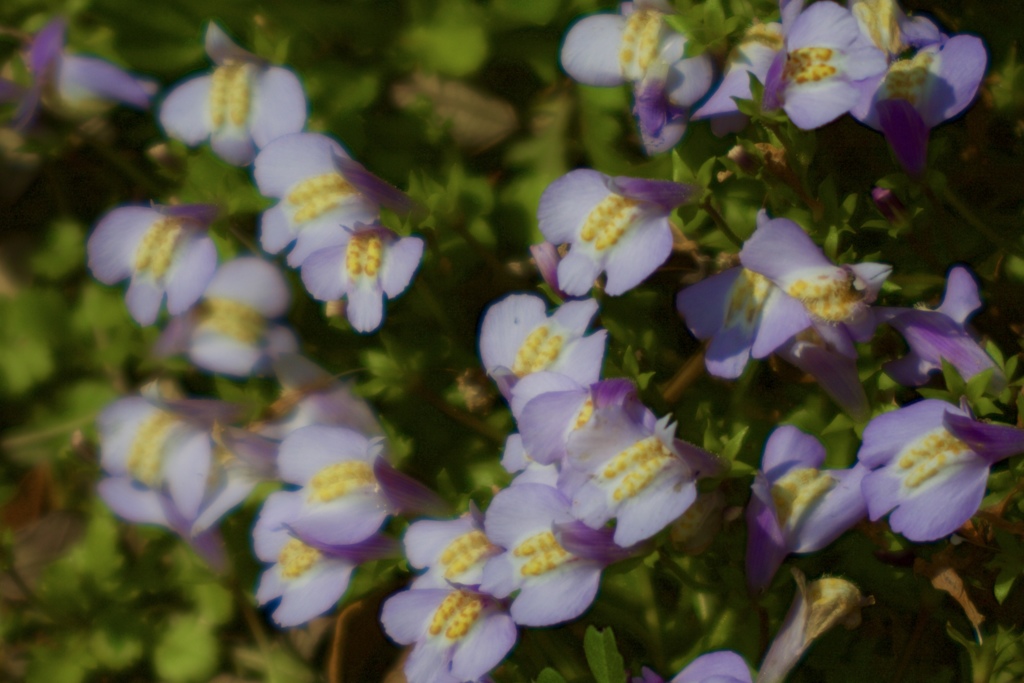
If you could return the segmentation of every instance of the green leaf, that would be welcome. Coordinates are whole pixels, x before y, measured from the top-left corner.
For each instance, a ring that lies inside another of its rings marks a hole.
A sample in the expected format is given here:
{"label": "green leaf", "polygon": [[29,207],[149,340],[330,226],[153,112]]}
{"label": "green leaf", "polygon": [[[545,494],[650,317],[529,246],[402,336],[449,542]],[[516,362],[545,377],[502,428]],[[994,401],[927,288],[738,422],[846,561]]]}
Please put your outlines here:
{"label": "green leaf", "polygon": [[966,384],[964,393],[972,404],[980,400],[985,393],[996,368],[989,368],[973,376]]}
{"label": "green leaf", "polygon": [[154,668],[161,679],[173,683],[183,683],[208,680],[216,670],[219,657],[216,639],[209,626],[196,614],[187,614],[174,617],[162,635],[153,655]]}
{"label": "green leaf", "polygon": [[738,432],[726,442],[722,450],[721,455],[730,460],[734,460],[738,454],[744,439],[750,427],[746,426]]}
{"label": "green leaf", "polygon": [[1019,567],[1004,566],[1000,571],[996,578],[994,586],[994,594],[998,602],[1002,604],[1009,593],[1015,580],[1020,575]]}
{"label": "green leaf", "polygon": [[535,682],[536,683],[567,683],[564,677],[552,668],[546,668],[541,671]]}
{"label": "green leaf", "polygon": [[599,631],[593,626],[589,626],[585,634],[584,647],[586,658],[597,683],[625,683],[626,677],[623,658],[618,651],[612,629],[608,628],[603,631]]}
{"label": "green leaf", "polygon": [[941,360],[943,374],[948,391],[954,396],[964,395],[966,386],[965,382],[957,369],[945,359]]}
{"label": "green leaf", "polygon": [[85,260],[85,249],[83,229],[80,223],[72,219],[57,219],[51,224],[45,246],[31,257],[31,265],[33,272],[45,278],[54,280],[59,279],[82,267]]}

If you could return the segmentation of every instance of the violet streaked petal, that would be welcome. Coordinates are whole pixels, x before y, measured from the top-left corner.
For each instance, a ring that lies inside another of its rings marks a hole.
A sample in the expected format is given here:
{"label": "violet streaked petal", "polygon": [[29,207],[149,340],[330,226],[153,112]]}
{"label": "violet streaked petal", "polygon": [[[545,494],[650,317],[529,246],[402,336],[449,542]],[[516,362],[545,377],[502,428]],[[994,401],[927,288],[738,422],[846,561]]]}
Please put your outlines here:
{"label": "violet streaked petal", "polygon": [[930,131],[918,111],[908,101],[901,99],[888,99],[877,103],[879,122],[886,139],[902,167],[914,178],[922,175],[926,167],[928,137]]}
{"label": "violet streaked petal", "polygon": [[752,489],[752,496],[747,506],[746,515],[748,533],[745,564],[748,586],[755,591],[767,588],[789,551],[778,520],[774,505],[771,501],[770,484],[764,476],[759,474],[755,479]]}
{"label": "violet streaked petal", "polygon": [[860,421],[866,420],[870,415],[870,409],[863,386],[860,381],[855,360],[817,345],[805,342],[797,341],[779,348],[777,352],[781,357],[814,377],[825,392],[845,411],[855,420]]}
{"label": "violet streaked petal", "polygon": [[712,375],[725,379],[736,379],[741,375],[750,359],[755,329],[740,325],[734,325],[724,329],[712,338],[705,352],[705,364],[708,372]]}
{"label": "violet streaked petal", "polygon": [[477,681],[502,661],[515,644],[517,637],[517,629],[512,619],[503,612],[493,611],[481,617],[480,621],[455,651],[452,656],[451,671],[455,679],[462,681]]}
{"label": "violet streaked petal", "polygon": [[606,526],[595,530],[576,520],[570,522],[557,524],[553,526],[557,539],[564,549],[581,558],[607,565],[620,561],[636,553],[638,547],[622,547],[613,541],[614,532]]}
{"label": "violet streaked petal", "polygon": [[822,468],[826,455],[825,448],[818,439],[791,425],[783,425],[773,430],[766,443],[761,468],[772,483],[782,476],[791,468]]}
{"label": "violet streaked petal", "polygon": [[62,49],[65,43],[66,21],[59,17],[50,21],[39,30],[33,38],[28,57],[28,65],[36,79],[45,79],[49,76],[48,72],[56,60],[60,58]]}
{"label": "violet streaked petal", "polygon": [[804,305],[798,300],[781,291],[776,291],[771,294],[765,303],[761,318],[751,350],[752,358],[763,358],[775,351],[795,335],[811,326],[812,321]]}
{"label": "violet streaked petal", "polygon": [[364,196],[373,203],[390,209],[401,215],[412,211],[416,204],[408,195],[374,175],[358,162],[345,155],[337,155],[334,160],[336,165],[345,178],[349,182]]}
{"label": "violet streaked petal", "polygon": [[160,493],[142,485],[129,477],[121,476],[103,478],[97,485],[98,492],[110,509],[121,518],[135,523],[152,524],[166,526],[170,524],[164,510],[164,504]]}
{"label": "violet streaked petal", "polygon": [[967,319],[982,305],[978,292],[978,285],[970,270],[962,266],[957,266],[949,270],[944,297],[941,304],[936,310],[962,325],[966,323]]}
{"label": "violet streaked petal", "polygon": [[701,655],[682,670],[670,683],[750,683],[751,679],[749,668],[741,656],[731,651],[719,651]]}
{"label": "violet streaked petal", "polygon": [[306,121],[306,101],[302,86],[295,74],[288,70],[280,67],[270,67],[257,76],[256,95],[250,126],[250,131],[256,146],[261,149],[274,140],[285,135],[301,131]]}
{"label": "violet streaked petal", "polygon": [[764,84],[765,86],[762,101],[762,108],[766,111],[773,111],[782,106],[784,89],[786,84],[783,78],[787,57],[786,51],[782,50],[776,54],[765,76]]}
{"label": "violet streaked petal", "polygon": [[656,205],[666,213],[670,212],[677,207],[692,200],[699,190],[696,186],[671,181],[615,176],[608,181],[608,188],[618,194],[647,203]]}
{"label": "violet streaked petal", "polygon": [[147,326],[155,322],[164,298],[164,290],[156,285],[152,280],[144,276],[134,275],[131,280],[126,296],[126,304],[131,315],[140,325]]}
{"label": "violet streaked petal", "polygon": [[346,308],[346,314],[350,323],[355,330],[362,333],[370,333],[376,331],[381,325],[383,321],[383,293],[378,286],[369,287],[360,286],[349,290],[347,294],[348,304]]}
{"label": "violet streaked petal", "polygon": [[681,59],[671,64],[665,89],[665,93],[670,102],[684,108],[692,107],[706,95],[712,85],[714,73],[714,68],[710,57],[706,53],[696,57]]}
{"label": "violet streaked petal", "polygon": [[170,267],[167,277],[167,308],[170,315],[178,315],[189,309],[199,299],[214,276],[217,266],[217,251],[212,239],[204,234],[200,235],[192,234],[179,249]]}
{"label": "violet streaked petal", "polygon": [[218,206],[213,204],[198,204],[164,205],[153,204],[152,208],[164,217],[181,218],[193,224],[188,226],[198,231],[205,230],[216,219],[220,210]]}
{"label": "violet streaked petal", "polygon": [[858,25],[850,11],[834,2],[813,3],[797,16],[787,31],[787,49],[791,52],[798,49],[809,47],[846,48],[861,36]]}
{"label": "violet streaked petal", "polygon": [[[851,110],[860,100],[860,91],[845,81],[833,79],[804,85],[792,85],[786,88],[783,107],[792,122],[798,127],[804,130],[815,129],[833,121]],[[832,4],[831,2],[815,3],[815,6]]]}
{"label": "violet streaked petal", "polygon": [[928,90],[924,102],[920,103],[920,112],[927,127],[934,127],[961,114],[974,100],[985,73],[988,59],[984,43],[980,38],[970,35],[955,35],[943,43],[938,53],[939,64],[938,77],[943,87],[935,86]]}
{"label": "violet streaked petal", "polygon": [[110,285],[130,277],[134,271],[137,249],[144,236],[154,222],[160,218],[160,214],[152,208],[136,206],[123,206],[115,209],[106,214],[98,223],[87,243],[87,248],[89,267],[93,274],[100,282]]}
{"label": "violet streaked petal", "polygon": [[1024,430],[1005,424],[982,422],[963,415],[948,412],[944,415],[943,424],[952,435],[966,444],[990,465],[994,464],[1006,458],[1024,451]]}
{"label": "violet streaked petal", "polygon": [[757,228],[752,236],[746,240],[740,254],[740,259],[745,267],[763,275],[776,282],[786,281],[797,270],[817,268],[826,269],[836,268],[825,256],[820,247],[815,244],[801,227],[791,220],[783,218],[769,219],[759,220]]}
{"label": "violet streaked petal", "polygon": [[196,146],[211,135],[213,127],[209,112],[210,108],[209,102],[212,79],[212,75],[204,75],[188,79],[176,86],[167,94],[159,108],[158,118],[161,126],[169,137],[180,140],[189,146]]}
{"label": "violet streaked petal", "polygon": [[544,240],[544,242],[530,246],[530,251],[534,261],[543,280],[552,290],[558,296],[563,299],[570,298],[568,294],[561,289],[558,279],[557,270],[560,259],[557,248],[553,243]]}
{"label": "violet streaked petal", "polygon": [[668,259],[671,254],[673,241],[672,232],[666,217],[658,215],[646,217],[637,220],[632,227],[622,238],[609,255],[605,268],[607,275],[605,291],[609,296],[617,296],[640,284]]}
{"label": "violet streaked petal", "polygon": [[609,177],[596,171],[588,169],[577,169],[562,176],[551,183],[543,192],[538,208],[538,217],[539,229],[546,239],[556,245],[571,242],[578,233],[592,210],[612,193],[608,186]]}
{"label": "violet streaked petal", "polygon": [[140,109],[148,109],[152,96],[156,93],[157,84],[153,81],[137,77],[102,59],[77,56],[66,56],[61,59],[56,77],[58,90],[62,98],[69,103],[81,102],[86,103],[97,98],[122,103]]}
{"label": "violet streaked petal", "polygon": [[215,22],[210,22],[207,27],[204,40],[206,53],[218,65],[231,61],[240,62],[258,62],[262,61],[254,54],[242,48]]}
{"label": "violet streaked petal", "polygon": [[424,249],[424,241],[417,237],[402,237],[387,247],[384,262],[381,269],[380,278],[381,285],[386,296],[390,299],[397,297],[408,288],[416,271],[421,263]]}
{"label": "violet streaked petal", "polygon": [[687,287],[679,292],[676,299],[677,310],[684,318],[687,325],[695,337],[702,340],[710,338],[720,331],[723,327],[733,286],[741,274],[742,269],[736,266]]}
{"label": "violet streaked petal", "polygon": [[562,46],[560,58],[563,69],[575,80],[586,85],[599,86],[613,86],[623,83],[622,68],[620,61],[619,48],[622,42],[626,21],[620,14],[597,14],[582,18],[569,29]]}
{"label": "violet streaked petal", "polygon": [[450,506],[436,493],[416,480],[400,472],[390,465],[383,458],[379,457],[373,463],[373,470],[382,492],[394,510],[408,516],[416,516],[420,515],[441,517],[451,515]]}

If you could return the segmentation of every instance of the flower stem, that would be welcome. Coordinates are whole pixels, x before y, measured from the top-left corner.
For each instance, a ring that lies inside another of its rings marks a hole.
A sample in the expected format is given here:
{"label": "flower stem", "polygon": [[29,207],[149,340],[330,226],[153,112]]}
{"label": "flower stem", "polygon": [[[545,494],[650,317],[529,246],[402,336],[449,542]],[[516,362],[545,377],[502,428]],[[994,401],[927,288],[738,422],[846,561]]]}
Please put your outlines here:
{"label": "flower stem", "polygon": [[707,212],[714,222],[719,231],[723,233],[737,248],[742,248],[743,242],[730,228],[721,214],[713,205],[710,198],[700,203],[700,208]]}
{"label": "flower stem", "polygon": [[[961,200],[946,186],[942,191],[942,199],[958,213],[963,219],[991,242],[1011,254],[1020,258],[1024,258],[1024,251],[1010,240],[1000,234],[990,227],[983,221]],[[935,204],[940,204],[931,187],[926,187],[926,192]]]}

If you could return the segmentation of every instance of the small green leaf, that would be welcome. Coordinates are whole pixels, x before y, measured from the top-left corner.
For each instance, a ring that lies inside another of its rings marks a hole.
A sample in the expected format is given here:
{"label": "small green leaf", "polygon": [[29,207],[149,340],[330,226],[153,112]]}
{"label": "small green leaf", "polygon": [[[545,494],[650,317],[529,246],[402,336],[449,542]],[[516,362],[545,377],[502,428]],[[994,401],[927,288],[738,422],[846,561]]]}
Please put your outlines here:
{"label": "small green leaf", "polygon": [[964,395],[966,386],[965,382],[957,369],[945,359],[941,359],[942,371],[948,391],[954,396],[959,396]]}
{"label": "small green leaf", "polygon": [[196,614],[187,614],[174,617],[162,635],[153,655],[153,662],[156,672],[162,680],[172,683],[186,683],[208,680],[216,669],[218,660],[218,650],[216,640],[208,625]]}
{"label": "small green leaf", "polygon": [[1015,580],[1019,576],[1020,572],[1018,567],[1004,566],[1000,571],[995,581],[994,588],[994,594],[998,602],[1002,604],[1009,593]]}
{"label": "small green leaf", "polygon": [[750,427],[748,426],[742,429],[727,441],[726,441],[721,453],[722,456],[730,460],[734,460],[738,454],[744,439]]}
{"label": "small green leaf", "polygon": [[996,368],[989,368],[973,376],[966,384],[964,393],[972,404],[980,400],[986,391]]}
{"label": "small green leaf", "polygon": [[626,677],[623,658],[618,651],[612,629],[608,628],[603,631],[599,631],[593,626],[589,626],[585,634],[584,647],[586,658],[597,683],[625,683]]}
{"label": "small green leaf", "polygon": [[534,683],[567,683],[564,677],[552,668],[544,668],[539,675]]}

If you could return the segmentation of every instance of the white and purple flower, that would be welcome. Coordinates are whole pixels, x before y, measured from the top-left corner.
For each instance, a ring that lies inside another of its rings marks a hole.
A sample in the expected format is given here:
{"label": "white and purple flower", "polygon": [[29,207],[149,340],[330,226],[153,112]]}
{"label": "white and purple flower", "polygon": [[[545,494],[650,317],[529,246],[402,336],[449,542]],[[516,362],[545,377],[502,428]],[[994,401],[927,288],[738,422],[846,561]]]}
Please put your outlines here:
{"label": "white and purple flower", "polygon": [[485,312],[480,332],[480,355],[487,373],[494,379],[503,395],[510,399],[512,388],[519,379],[531,373],[545,370],[566,375],[580,384],[588,386],[599,380],[608,332],[600,330],[588,336],[583,336],[598,308],[597,302],[592,299],[565,302],[549,317],[543,298],[530,294],[512,294],[491,305]]}
{"label": "white and purple flower", "polygon": [[196,146],[208,139],[215,153],[230,164],[244,167],[252,162],[257,152],[278,137],[303,130],[306,119],[306,100],[301,84],[295,74],[284,68],[269,65],[262,59],[238,46],[217,24],[210,22],[205,35],[206,52],[215,65],[213,73],[189,78],[177,86],[165,98],[159,110],[159,121],[168,135],[190,146]]}
{"label": "white and purple flower", "polygon": [[826,454],[820,441],[792,426],[782,426],[773,431],[766,444],[761,467],[752,483],[752,496],[746,512],[748,531],[746,563],[748,585],[757,590],[766,589],[784,559],[790,553],[804,554],[822,549],[866,515],[867,511],[861,492],[861,483],[868,470],[861,463],[844,470],[822,469]]}
{"label": "white and purple flower", "polygon": [[[668,682],[671,683],[751,683],[752,679],[749,668],[741,656],[731,651],[718,651],[701,655],[695,659]],[[641,677],[633,677],[633,683],[665,683],[664,679],[645,667]]]}
{"label": "white and purple flower", "polygon": [[188,312],[173,319],[158,341],[157,353],[163,355],[186,352],[193,363],[206,370],[242,377],[269,370],[271,360],[279,354],[294,353],[297,349],[297,341],[290,329],[271,321],[284,315],[290,303],[290,293],[286,282],[276,265],[256,257],[239,258],[222,265],[211,280],[199,304]]}
{"label": "white and purple flower", "polygon": [[381,621],[388,636],[397,643],[415,646],[404,664],[404,673],[409,683],[475,683],[501,662],[516,643],[517,627],[500,602],[488,595],[463,588],[450,589],[415,589],[402,591],[385,600],[381,614]]}
{"label": "white and purple flower", "polygon": [[206,233],[217,212],[216,206],[204,205],[154,206],[126,206],[115,209],[101,219],[89,239],[87,246],[89,268],[97,279],[108,285],[131,278],[125,301],[132,316],[141,325],[149,325],[155,322],[166,293],[168,313],[178,316],[196,303],[213,277],[217,266],[217,253],[214,243]]}
{"label": "white and purple flower", "polygon": [[860,82],[884,72],[887,65],[886,55],[861,33],[857,21],[849,10],[831,1],[814,2],[790,23],[784,23],[785,45],[775,58],[766,74],[763,106],[767,111],[782,107],[793,123],[804,130],[817,128],[830,122],[854,108],[862,98]]}
{"label": "white and purple flower", "polygon": [[685,59],[686,37],[669,29],[664,16],[674,11],[668,4],[659,0],[639,0],[621,4],[621,14],[596,14],[582,18],[571,27],[562,45],[561,62],[566,72],[580,83],[596,86],[614,86],[628,82],[634,85],[635,102],[634,113],[637,118],[646,151],[652,154],[670,149],[680,140],[685,131],[690,108],[705,96],[711,85],[713,69],[707,54]]}
{"label": "white and purple flower", "polygon": [[862,489],[872,522],[890,513],[889,522],[892,529],[913,541],[924,542],[937,540],[953,533],[977,511],[983,499],[991,465],[1024,450],[1024,430],[1007,425],[977,421],[965,407],[959,408],[942,401],[928,399],[873,418],[865,430],[858,460],[872,470],[864,479]]}
{"label": "white and purple flower", "polygon": [[460,587],[479,588],[485,564],[489,558],[502,551],[485,534],[483,516],[471,502],[469,512],[456,519],[448,520],[422,520],[412,523],[407,530],[403,540],[407,557],[412,568],[427,570],[412,581],[411,588],[418,589]]}
{"label": "white and purple flower", "polygon": [[666,261],[671,253],[673,241],[669,218],[673,210],[696,196],[696,187],[668,181],[609,176],[589,169],[577,169],[554,181],[542,195],[538,211],[539,227],[546,239],[555,245],[571,244],[571,250],[557,265],[557,281],[561,289],[573,296],[587,295],[600,272],[607,272],[606,293],[617,296],[638,285]]}
{"label": "white and purple flower", "polygon": [[400,237],[392,231],[378,224],[341,228],[338,245],[319,249],[304,260],[301,270],[303,281],[308,291],[316,298],[325,301],[335,301],[343,296],[347,298],[346,315],[354,330],[368,334],[378,329],[383,322],[385,298],[392,299],[402,294],[409,286],[422,258],[424,246],[423,240],[417,237]]}
{"label": "white and purple flower", "polygon": [[281,200],[262,214],[261,222],[261,245],[269,253],[277,254],[295,242],[287,260],[292,267],[299,267],[317,250],[347,243],[351,230],[360,224],[370,225],[378,221],[381,206],[401,212],[408,211],[413,204],[405,194],[375,176],[351,158],[338,142],[324,135],[312,133],[297,133],[284,136],[262,148],[254,163],[254,177],[262,195]]}

